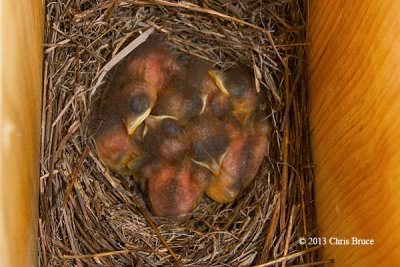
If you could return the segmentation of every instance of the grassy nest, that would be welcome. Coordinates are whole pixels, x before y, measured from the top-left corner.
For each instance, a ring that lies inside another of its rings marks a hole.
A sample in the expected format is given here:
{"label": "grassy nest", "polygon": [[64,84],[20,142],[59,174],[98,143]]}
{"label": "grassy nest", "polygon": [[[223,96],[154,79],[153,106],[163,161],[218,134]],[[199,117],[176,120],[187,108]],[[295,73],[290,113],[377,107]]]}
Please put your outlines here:
{"label": "grassy nest", "polygon": [[[318,247],[299,244],[299,238],[315,235],[315,222],[313,201],[313,178],[308,125],[307,91],[304,70],[305,44],[305,32],[307,0],[234,1],[224,0],[186,2],[148,1],[126,1],[66,0],[62,1],[47,1],[45,22],[43,107],[42,116],[39,241],[39,261],[42,266],[94,266],[162,266],[166,265],[205,266],[246,266],[260,264],[264,266],[278,264],[287,265],[318,264]],[[119,52],[133,41],[142,42],[152,29],[167,40],[174,49],[208,61],[214,67],[224,70],[238,62],[252,68],[263,104],[262,108],[272,121],[273,128],[268,151],[257,176],[248,188],[232,203],[223,205],[205,198],[188,221],[178,222],[151,216],[140,191],[131,177],[123,177],[107,170],[90,147],[92,141],[86,133],[86,124],[93,105],[92,96],[108,61],[119,56]]]}

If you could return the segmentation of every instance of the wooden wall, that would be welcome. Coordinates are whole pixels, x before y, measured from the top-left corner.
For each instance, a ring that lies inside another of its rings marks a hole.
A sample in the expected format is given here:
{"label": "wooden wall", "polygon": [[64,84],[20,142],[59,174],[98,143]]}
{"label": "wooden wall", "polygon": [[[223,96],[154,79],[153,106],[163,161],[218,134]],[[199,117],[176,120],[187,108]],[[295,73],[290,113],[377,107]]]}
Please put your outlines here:
{"label": "wooden wall", "polygon": [[312,43],[309,51],[310,121],[312,133],[312,146],[316,180],[315,185],[318,229],[320,236],[349,239],[353,237],[374,239],[375,244],[371,246],[337,245],[327,244],[324,250],[324,258],[335,258],[335,266],[400,266],[400,1],[382,0],[344,0],[340,1],[310,0],[309,39]]}
{"label": "wooden wall", "polygon": [[43,13],[44,2],[38,0],[2,0],[0,17],[1,23],[0,31],[1,35],[1,52],[0,59],[1,63],[0,82],[1,89],[0,104],[0,142],[1,146],[0,153],[0,266],[37,266],[37,239],[38,212],[39,160],[42,67]]}

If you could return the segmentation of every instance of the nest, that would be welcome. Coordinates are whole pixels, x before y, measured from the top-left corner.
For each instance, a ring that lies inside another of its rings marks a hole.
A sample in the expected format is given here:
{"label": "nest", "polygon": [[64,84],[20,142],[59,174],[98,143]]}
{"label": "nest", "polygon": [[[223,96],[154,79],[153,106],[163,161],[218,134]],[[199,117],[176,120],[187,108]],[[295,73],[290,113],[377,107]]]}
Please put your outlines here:
{"label": "nest", "polygon": [[[161,266],[174,264],[188,266],[237,266],[287,264],[318,264],[318,248],[299,243],[299,238],[315,236],[315,222],[313,201],[313,177],[308,125],[307,94],[304,71],[306,10],[308,2],[299,0],[257,1],[229,1],[225,0],[185,2],[149,1],[110,1],[79,0],[75,1],[48,1],[46,8],[41,157],[39,241],[39,261],[41,265],[62,266],[128,266]],[[118,57],[118,53],[132,41],[142,43],[153,30],[165,38],[174,49],[209,62],[213,67],[225,70],[238,62],[253,69],[259,95],[263,100],[262,108],[271,120],[273,127],[268,152],[255,179],[231,204],[220,204],[205,198],[187,221],[179,222],[153,216],[149,211],[138,185],[131,178],[118,175],[108,170],[89,147],[92,141],[87,134],[87,123],[93,104],[92,96],[97,89],[109,61]]]}

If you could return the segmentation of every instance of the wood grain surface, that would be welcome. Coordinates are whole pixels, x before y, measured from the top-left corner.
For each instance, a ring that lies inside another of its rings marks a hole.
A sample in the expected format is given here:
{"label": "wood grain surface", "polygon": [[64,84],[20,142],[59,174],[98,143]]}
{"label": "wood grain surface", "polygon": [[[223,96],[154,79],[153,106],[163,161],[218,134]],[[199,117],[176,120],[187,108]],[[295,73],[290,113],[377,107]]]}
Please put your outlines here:
{"label": "wood grain surface", "polygon": [[0,82],[1,86],[0,109],[0,132],[1,136],[0,164],[0,266],[37,266],[37,248],[38,202],[40,125],[42,67],[43,13],[44,2],[38,0],[23,0],[19,1],[1,0],[0,18],[1,22],[1,71]]}
{"label": "wood grain surface", "polygon": [[[351,1],[336,1],[310,0],[309,39],[312,43],[309,52],[310,122],[312,133],[312,147],[315,166],[315,184],[317,215],[317,221],[319,236],[349,239],[350,245],[339,245],[327,244],[324,249],[324,258],[334,258],[335,262],[334,266],[400,266],[400,1],[355,0]],[[374,245],[351,245],[353,237],[368,239],[374,239]]]}

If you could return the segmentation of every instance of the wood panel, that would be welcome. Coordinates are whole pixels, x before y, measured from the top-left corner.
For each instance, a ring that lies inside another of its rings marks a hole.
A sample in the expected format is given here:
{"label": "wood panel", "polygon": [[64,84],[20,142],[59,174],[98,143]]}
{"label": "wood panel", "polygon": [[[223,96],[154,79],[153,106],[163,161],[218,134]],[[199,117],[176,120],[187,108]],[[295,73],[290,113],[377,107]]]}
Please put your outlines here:
{"label": "wood panel", "polygon": [[0,266],[37,266],[37,243],[39,169],[39,155],[42,69],[43,11],[44,4],[39,0],[23,0],[19,1],[1,0],[1,7],[1,74],[0,79],[1,89],[0,106],[1,110],[0,117],[1,148],[0,155]]}
{"label": "wood panel", "polygon": [[[318,230],[320,236],[350,239],[350,245],[337,245],[327,244],[324,250],[324,258],[335,258],[335,266],[400,266],[400,97],[400,1],[379,1],[373,0],[333,1],[311,0],[309,19],[309,39],[312,43],[309,51],[310,121],[312,133],[312,147],[315,166],[315,186]],[[351,245],[351,237],[374,239],[375,244],[370,246],[361,246]]]}

